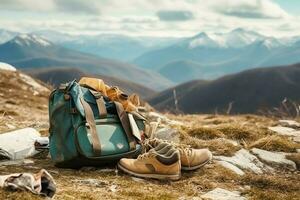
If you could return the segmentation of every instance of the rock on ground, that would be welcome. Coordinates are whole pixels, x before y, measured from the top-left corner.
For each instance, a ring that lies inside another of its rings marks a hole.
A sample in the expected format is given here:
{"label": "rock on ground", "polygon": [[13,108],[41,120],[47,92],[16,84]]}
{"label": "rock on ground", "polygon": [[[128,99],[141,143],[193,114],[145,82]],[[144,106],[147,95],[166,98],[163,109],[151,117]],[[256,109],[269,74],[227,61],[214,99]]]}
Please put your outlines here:
{"label": "rock on ground", "polygon": [[226,168],[241,176],[245,174],[241,169],[234,165],[228,162],[224,161],[217,161],[217,163]]}
{"label": "rock on ground", "polygon": [[214,200],[246,200],[246,198],[241,196],[239,191],[229,191],[221,188],[217,188],[201,196],[202,198]]}
{"label": "rock on ground", "polygon": [[23,159],[27,157],[31,156],[37,153],[34,146],[34,142],[40,137],[40,133],[36,130],[32,128],[23,128],[25,129],[21,129],[14,131],[1,134],[0,135],[0,148],[5,151],[9,153],[11,160]]}
{"label": "rock on ground", "polygon": [[172,120],[171,120],[165,116],[159,113],[155,112],[149,112],[147,115],[147,119],[149,119],[149,121],[159,121],[163,124],[170,125],[183,125],[183,123],[178,121]]}
{"label": "rock on ground", "polygon": [[20,73],[20,78],[26,83],[31,86],[34,91],[39,92],[49,92],[49,89],[39,83],[29,76],[25,74]]}
{"label": "rock on ground", "polygon": [[292,128],[280,126],[276,126],[274,127],[269,127],[269,131],[270,130],[280,135],[294,137],[300,136],[300,131],[298,131]]}
{"label": "rock on ground", "polygon": [[11,65],[6,63],[0,62],[0,70],[17,71],[16,70],[16,68]]}
{"label": "rock on ground", "polygon": [[166,128],[157,129],[159,130],[154,133],[154,137],[165,140],[171,141],[177,143],[181,142],[180,141],[180,134],[178,130],[170,128],[164,127]]}
{"label": "rock on ground", "polygon": [[221,161],[225,161],[232,164],[237,167],[242,169],[249,170],[250,170],[257,174],[261,174],[264,172],[268,172],[274,170],[270,167],[269,167],[261,162],[256,156],[252,155],[249,151],[245,149],[242,149],[237,152],[236,152],[234,156],[230,157],[222,156],[215,156],[214,158],[217,160]]}
{"label": "rock on ground", "polygon": [[292,128],[299,129],[300,127],[300,123],[293,120],[279,120],[280,125],[283,126]]}
{"label": "rock on ground", "polygon": [[258,158],[267,163],[270,164],[280,167],[284,167],[292,170],[296,170],[296,165],[293,161],[286,159],[286,157],[287,153],[279,152],[272,152],[256,148],[252,148],[251,151],[252,153],[258,156]]}

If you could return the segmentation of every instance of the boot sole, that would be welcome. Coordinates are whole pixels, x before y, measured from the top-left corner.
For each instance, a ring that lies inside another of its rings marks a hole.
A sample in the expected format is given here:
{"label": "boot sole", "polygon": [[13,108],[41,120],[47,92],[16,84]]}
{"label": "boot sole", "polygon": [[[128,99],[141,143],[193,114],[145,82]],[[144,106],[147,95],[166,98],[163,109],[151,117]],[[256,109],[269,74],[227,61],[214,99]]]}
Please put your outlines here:
{"label": "boot sole", "polygon": [[127,169],[118,163],[118,168],[122,170],[123,172],[127,173],[136,177],[145,178],[150,178],[162,180],[171,180],[175,181],[180,179],[181,178],[181,174],[169,175],[153,174],[141,174],[133,172]]}
{"label": "boot sole", "polygon": [[192,171],[198,169],[202,167],[211,161],[211,159],[210,159],[205,162],[199,165],[193,166],[194,167],[189,167],[181,166],[181,169],[184,171]]}

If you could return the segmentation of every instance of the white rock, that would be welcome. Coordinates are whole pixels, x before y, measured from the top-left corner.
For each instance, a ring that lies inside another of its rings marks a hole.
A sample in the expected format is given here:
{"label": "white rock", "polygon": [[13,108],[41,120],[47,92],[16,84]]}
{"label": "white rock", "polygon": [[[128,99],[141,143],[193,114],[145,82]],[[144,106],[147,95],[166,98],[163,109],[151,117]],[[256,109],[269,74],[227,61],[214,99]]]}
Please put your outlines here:
{"label": "white rock", "polygon": [[242,149],[237,152],[236,152],[234,156],[230,157],[222,156],[214,156],[215,159],[221,161],[225,161],[230,163],[242,169],[250,170],[257,174],[262,174],[263,172],[272,171],[274,170],[271,168],[259,161],[257,157],[253,155],[248,151],[244,149]]}
{"label": "white rock", "polygon": [[6,63],[0,62],[0,70],[15,71],[16,71],[16,68],[11,65]]}
{"label": "white rock", "polygon": [[241,176],[245,174],[241,169],[230,163],[225,161],[217,161],[217,163],[226,168]]}
{"label": "white rock", "polygon": [[27,159],[19,159],[21,160],[16,160],[2,161],[0,162],[0,166],[13,166],[11,165],[17,166],[30,165],[34,164],[34,161]]}
{"label": "white rock", "polygon": [[300,149],[295,150],[298,152],[296,153],[300,153]]}
{"label": "white rock", "polygon": [[293,120],[279,120],[280,125],[283,126],[298,129],[296,128],[300,128],[300,123]]}
{"label": "white rock", "polygon": [[293,161],[286,159],[286,155],[288,155],[287,153],[279,152],[272,152],[256,148],[251,149],[251,151],[252,153],[258,156],[258,158],[265,162],[269,164],[272,164],[281,167],[283,167],[294,170],[296,169],[296,165]]}
{"label": "white rock", "polygon": [[180,135],[179,131],[175,129],[169,128],[165,127],[167,128],[162,128],[157,130],[154,134],[154,137],[165,140],[171,141],[177,143],[181,142],[180,141]]}
{"label": "white rock", "polygon": [[114,193],[117,191],[117,185],[111,185],[109,188],[110,191]]}
{"label": "white rock", "polygon": [[165,116],[159,113],[155,112],[150,112],[149,111],[148,116],[147,118],[151,121],[156,121],[160,120],[163,124],[174,125],[183,125],[183,123],[175,120],[171,120]]}
{"label": "white rock", "polygon": [[295,136],[297,137],[293,137],[292,140],[297,143],[300,143],[300,136]]}
{"label": "white rock", "polygon": [[26,83],[32,87],[35,92],[34,93],[37,94],[36,92],[48,92],[49,90],[49,89],[39,83],[29,76],[25,74],[20,73],[20,78]]}
{"label": "white rock", "polygon": [[6,151],[11,155],[11,159],[17,160],[18,159],[23,159],[34,155],[39,152],[35,151],[34,142],[40,137],[40,133],[36,130],[32,128],[23,128],[25,129],[21,129],[14,131],[0,134],[0,148]]}
{"label": "white rock", "polygon": [[280,135],[289,136],[293,137],[300,136],[300,131],[298,131],[292,128],[279,126],[274,126],[276,127],[269,127],[268,129],[274,132],[275,132]]}
{"label": "white rock", "polygon": [[149,112],[148,115],[148,119],[149,117],[151,121],[157,121],[157,119],[160,119],[162,121],[168,121],[169,119],[165,116],[159,113],[155,112]]}
{"label": "white rock", "polygon": [[201,196],[203,198],[214,200],[246,200],[246,198],[241,196],[239,191],[229,191],[221,188],[217,188]]}

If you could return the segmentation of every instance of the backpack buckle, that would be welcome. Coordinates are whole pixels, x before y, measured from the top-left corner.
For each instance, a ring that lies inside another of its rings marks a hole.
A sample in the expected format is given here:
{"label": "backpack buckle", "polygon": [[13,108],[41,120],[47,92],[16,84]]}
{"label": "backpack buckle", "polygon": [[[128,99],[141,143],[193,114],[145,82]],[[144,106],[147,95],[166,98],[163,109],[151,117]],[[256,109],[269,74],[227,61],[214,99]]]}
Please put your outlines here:
{"label": "backpack buckle", "polygon": [[70,110],[70,114],[77,114],[78,113],[76,108],[71,108]]}

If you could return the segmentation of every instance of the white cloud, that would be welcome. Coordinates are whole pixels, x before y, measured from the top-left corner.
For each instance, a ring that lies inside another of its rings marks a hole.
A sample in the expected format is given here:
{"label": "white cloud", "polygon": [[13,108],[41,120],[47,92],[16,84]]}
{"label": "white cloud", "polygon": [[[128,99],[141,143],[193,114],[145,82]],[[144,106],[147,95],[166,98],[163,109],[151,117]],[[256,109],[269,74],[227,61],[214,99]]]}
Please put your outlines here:
{"label": "white cloud", "polygon": [[222,0],[217,4],[213,4],[212,6],[216,11],[226,15],[239,17],[242,18],[278,18],[284,18],[289,16],[279,5],[269,0]]}
{"label": "white cloud", "polygon": [[[82,34],[116,33],[120,34],[139,35],[162,36],[174,36],[178,37],[187,36],[191,36],[200,32],[222,32],[231,30],[239,27],[246,28],[271,35],[277,36],[288,34],[300,34],[299,24],[300,20],[295,17],[290,15],[276,4],[270,0],[211,0],[207,1],[199,0],[40,0],[1,0],[0,7],[0,20],[1,28],[6,28],[26,32],[41,29],[47,29],[58,30],[71,33]],[[279,25],[289,24],[281,27]],[[162,11],[164,16],[161,15]]]}

